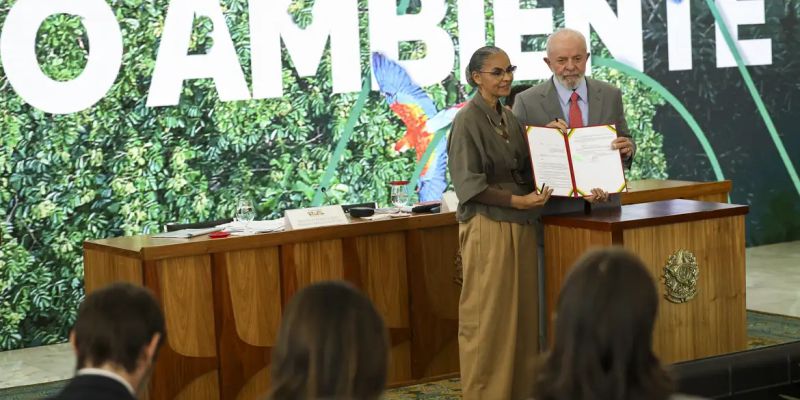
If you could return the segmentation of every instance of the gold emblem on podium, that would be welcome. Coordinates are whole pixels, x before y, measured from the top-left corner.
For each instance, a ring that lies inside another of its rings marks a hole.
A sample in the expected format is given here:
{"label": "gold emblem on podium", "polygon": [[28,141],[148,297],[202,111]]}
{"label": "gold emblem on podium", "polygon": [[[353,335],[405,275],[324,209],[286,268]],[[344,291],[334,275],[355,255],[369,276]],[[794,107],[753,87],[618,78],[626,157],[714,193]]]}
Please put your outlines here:
{"label": "gold emblem on podium", "polygon": [[664,268],[664,275],[666,291],[665,298],[674,303],[684,303],[694,298],[697,292],[697,284],[699,273],[699,269],[694,255],[687,250],[680,249],[669,257],[667,264]]}

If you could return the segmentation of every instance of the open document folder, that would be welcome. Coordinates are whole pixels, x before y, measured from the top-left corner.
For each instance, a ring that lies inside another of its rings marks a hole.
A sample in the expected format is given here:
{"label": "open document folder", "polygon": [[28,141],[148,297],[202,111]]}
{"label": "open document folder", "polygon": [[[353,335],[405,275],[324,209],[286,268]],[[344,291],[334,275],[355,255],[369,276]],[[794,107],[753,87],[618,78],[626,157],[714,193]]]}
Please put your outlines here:
{"label": "open document folder", "polygon": [[617,136],[614,124],[569,129],[565,134],[560,129],[534,126],[527,127],[526,133],[531,155],[534,177],[537,190],[541,190],[544,185],[553,189],[553,196],[577,197],[591,195],[591,189],[600,188],[610,193],[626,192],[626,182],[619,150],[613,149],[611,143]]}

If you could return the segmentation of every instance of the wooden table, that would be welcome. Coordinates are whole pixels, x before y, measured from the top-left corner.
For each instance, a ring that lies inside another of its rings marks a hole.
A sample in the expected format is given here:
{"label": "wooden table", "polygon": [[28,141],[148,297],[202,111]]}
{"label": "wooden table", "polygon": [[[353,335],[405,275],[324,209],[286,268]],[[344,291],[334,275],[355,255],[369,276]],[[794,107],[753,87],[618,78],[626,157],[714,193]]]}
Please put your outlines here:
{"label": "wooden table", "polygon": [[[347,225],[220,239],[201,237],[190,239],[157,239],[146,235],[95,240],[84,242],[85,285],[87,293],[114,281],[128,281],[151,288],[163,306],[167,328],[167,340],[160,353],[151,384],[150,399],[255,399],[268,390],[271,349],[275,342],[282,311],[288,300],[299,289],[315,281],[344,278],[365,292],[383,316],[390,333],[391,345],[390,385],[403,385],[458,374],[457,322],[460,287],[454,283],[455,264],[458,251],[458,226],[453,212],[373,222],[353,221]],[[700,183],[677,181],[630,181],[630,192],[622,195],[623,204],[674,198],[727,199],[731,182]]]}

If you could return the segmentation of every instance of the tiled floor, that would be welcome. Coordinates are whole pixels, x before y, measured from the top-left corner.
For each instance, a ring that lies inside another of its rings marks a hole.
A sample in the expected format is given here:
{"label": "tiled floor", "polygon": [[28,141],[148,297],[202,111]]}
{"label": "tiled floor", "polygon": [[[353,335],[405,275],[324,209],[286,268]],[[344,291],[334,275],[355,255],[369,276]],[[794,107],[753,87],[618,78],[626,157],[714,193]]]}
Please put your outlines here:
{"label": "tiled floor", "polygon": [[[756,247],[747,249],[747,309],[800,317],[800,241]],[[60,344],[20,350],[0,352],[0,388],[12,387],[66,379],[74,373],[75,359],[69,344]]]}
{"label": "tiled floor", "polygon": [[69,343],[37,347],[26,349],[0,352],[0,388],[20,386],[66,379],[73,375],[76,363],[74,354]]}
{"label": "tiled floor", "polygon": [[755,247],[747,250],[747,260],[746,264],[747,272],[747,309],[800,317],[800,241],[796,241]]}

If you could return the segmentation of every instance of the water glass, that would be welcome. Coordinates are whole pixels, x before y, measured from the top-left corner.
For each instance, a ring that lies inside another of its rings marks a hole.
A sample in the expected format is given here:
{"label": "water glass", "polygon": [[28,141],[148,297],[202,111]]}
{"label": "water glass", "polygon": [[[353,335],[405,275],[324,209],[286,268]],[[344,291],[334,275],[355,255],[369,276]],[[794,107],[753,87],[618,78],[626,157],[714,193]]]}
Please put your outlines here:
{"label": "water glass", "polygon": [[407,190],[408,181],[394,181],[390,182],[391,188],[391,202],[395,207],[400,208],[407,205],[410,197]]}
{"label": "water glass", "polygon": [[236,220],[240,222],[244,225],[244,230],[247,234],[250,232],[249,228],[250,222],[254,221],[255,215],[255,209],[251,200],[245,199],[239,200],[236,212]]}

